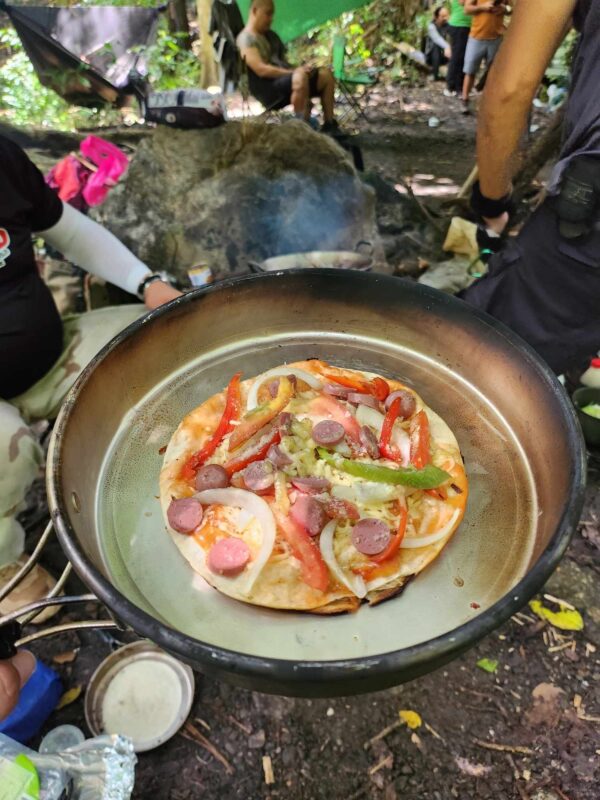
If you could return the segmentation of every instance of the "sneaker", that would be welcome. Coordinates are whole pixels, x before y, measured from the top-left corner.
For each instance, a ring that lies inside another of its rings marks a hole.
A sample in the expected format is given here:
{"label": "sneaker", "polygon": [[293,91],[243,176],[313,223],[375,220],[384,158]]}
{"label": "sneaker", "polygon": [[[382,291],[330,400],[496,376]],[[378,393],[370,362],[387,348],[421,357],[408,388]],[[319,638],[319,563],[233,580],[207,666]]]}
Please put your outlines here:
{"label": "sneaker", "polygon": [[325,134],[331,135],[335,135],[341,132],[338,122],[335,119],[324,123],[321,127],[321,132]]}
{"label": "sneaker", "polygon": [[458,92],[456,91],[450,90],[446,87],[443,91],[443,96],[449,98],[454,98],[458,96]]}
{"label": "sneaker", "polygon": [[[17,585],[9,595],[0,602],[0,616],[11,613],[29,604],[45,598],[56,584],[56,580],[40,565],[36,564],[29,574]],[[22,555],[17,561],[0,568],[0,587],[5,586],[23,566],[27,560],[28,555]],[[31,622],[38,624],[48,620],[60,610],[60,606],[51,606],[40,611]]]}
{"label": "sneaker", "polygon": [[470,112],[469,102],[470,101],[462,99],[462,108],[461,113],[464,115],[470,115],[471,111]]}

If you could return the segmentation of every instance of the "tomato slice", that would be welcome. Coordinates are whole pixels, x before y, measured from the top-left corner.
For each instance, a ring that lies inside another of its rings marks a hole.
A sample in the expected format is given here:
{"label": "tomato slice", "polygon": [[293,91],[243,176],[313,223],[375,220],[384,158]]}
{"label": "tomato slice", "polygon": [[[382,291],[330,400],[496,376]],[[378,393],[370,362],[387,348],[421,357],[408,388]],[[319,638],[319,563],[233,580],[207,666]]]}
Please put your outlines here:
{"label": "tomato slice", "polygon": [[305,583],[315,589],[325,592],[329,584],[329,571],[322,557],[319,547],[302,526],[298,524],[290,517],[283,514],[273,503],[271,507],[278,526],[287,542],[290,546],[295,557],[299,560],[303,579]]}
{"label": "tomato slice", "polygon": [[356,442],[359,442],[360,432],[360,426],[354,415],[343,405],[339,401],[328,395],[322,394],[314,398],[310,403],[311,409],[317,413],[327,415],[343,426],[347,435]]}
{"label": "tomato slice", "polygon": [[430,431],[429,422],[425,411],[421,410],[415,415],[411,421],[409,433],[410,437],[410,460],[413,466],[418,469],[424,468],[431,461],[430,448]]}
{"label": "tomato slice", "polygon": [[388,383],[382,377],[376,377],[370,381],[370,386],[372,387],[371,392],[379,401],[383,402],[387,398],[390,393],[390,388]]}

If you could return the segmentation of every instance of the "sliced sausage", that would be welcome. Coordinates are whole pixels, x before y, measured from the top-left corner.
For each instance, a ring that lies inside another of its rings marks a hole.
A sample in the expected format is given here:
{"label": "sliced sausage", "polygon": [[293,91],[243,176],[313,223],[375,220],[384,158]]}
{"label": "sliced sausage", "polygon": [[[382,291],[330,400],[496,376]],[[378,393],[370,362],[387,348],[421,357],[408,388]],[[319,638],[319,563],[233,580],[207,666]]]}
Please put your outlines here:
{"label": "sliced sausage", "polygon": [[347,388],[337,384],[330,383],[323,386],[323,392],[326,394],[343,399],[346,399],[348,395],[351,390]]}
{"label": "sliced sausage", "polygon": [[325,478],[313,477],[307,477],[305,478],[292,478],[291,482],[296,489],[306,494],[319,494],[328,491],[331,487],[330,481]]}
{"label": "sliced sausage", "polygon": [[361,404],[372,408],[376,410],[380,410],[380,403],[378,399],[372,395],[363,393],[350,392],[347,397],[347,401],[355,405],[359,405]]}
{"label": "sliced sausage", "polygon": [[344,438],[345,434],[345,429],[340,423],[333,420],[324,420],[313,426],[311,435],[315,443],[328,446],[336,444]]}
{"label": "sliced sausage", "polygon": [[279,383],[280,383],[279,379],[276,379],[269,383],[268,386],[269,393],[272,398],[274,398],[277,396],[279,388]]}
{"label": "sliced sausage", "polygon": [[293,417],[291,413],[287,412],[283,412],[279,414],[276,420],[276,424],[280,431],[282,435],[287,435],[291,434],[291,428]]}
{"label": "sliced sausage", "polygon": [[247,544],[241,539],[233,537],[226,537],[216,542],[211,548],[208,554],[208,566],[211,571],[217,574],[228,576],[233,576],[241,572],[250,560],[251,556],[250,550]]}
{"label": "sliced sausage", "polygon": [[388,546],[391,536],[390,528],[384,521],[374,518],[362,518],[354,527],[352,531],[352,541],[356,549],[360,552],[366,555],[374,555],[380,553]]}
{"label": "sliced sausage", "polygon": [[365,449],[367,453],[371,458],[376,459],[380,457],[380,451],[377,438],[369,426],[365,425],[360,428],[359,438],[360,442]]}
{"label": "sliced sausage", "polygon": [[332,519],[340,519],[359,520],[360,516],[360,512],[355,504],[346,500],[338,498],[332,498],[324,503],[325,513]]}
{"label": "sliced sausage", "polygon": [[203,515],[203,509],[201,504],[196,498],[184,498],[180,499],[173,499],[167,511],[167,518],[170,526],[175,530],[181,533],[189,533],[194,530],[200,525]]}
{"label": "sliced sausage", "polygon": [[196,474],[195,485],[197,491],[201,491],[209,489],[226,488],[230,483],[228,474],[222,466],[214,464],[202,466]]}
{"label": "sliced sausage", "polygon": [[322,505],[315,499],[307,495],[300,495],[291,507],[290,512],[290,516],[312,536],[320,534],[323,528],[329,519]]}
{"label": "sliced sausage", "polygon": [[388,395],[384,404],[385,410],[387,411],[395,399],[400,398],[401,400],[399,418],[406,419],[410,417],[415,413],[416,407],[416,402],[413,394],[405,390],[397,390]]}
{"label": "sliced sausage", "polygon": [[269,449],[267,453],[267,458],[275,467],[279,468],[290,465],[293,461],[278,445],[274,444]]}
{"label": "sliced sausage", "polygon": [[273,464],[267,460],[253,462],[243,470],[243,477],[246,487],[252,491],[262,491],[267,489],[274,484],[275,477]]}

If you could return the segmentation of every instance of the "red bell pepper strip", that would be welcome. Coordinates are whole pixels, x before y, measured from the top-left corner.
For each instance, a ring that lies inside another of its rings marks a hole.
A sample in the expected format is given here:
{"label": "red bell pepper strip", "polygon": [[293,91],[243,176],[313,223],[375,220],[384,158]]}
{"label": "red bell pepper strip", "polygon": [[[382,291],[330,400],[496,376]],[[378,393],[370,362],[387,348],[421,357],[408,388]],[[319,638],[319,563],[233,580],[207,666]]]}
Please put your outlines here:
{"label": "red bell pepper strip", "polygon": [[399,522],[397,531],[395,536],[393,536],[385,550],[378,554],[369,556],[370,560],[378,564],[386,561],[396,555],[399,550],[406,531],[408,514],[406,508],[404,506],[400,506],[399,511]]}
{"label": "red bell pepper strip", "polygon": [[430,433],[429,422],[425,411],[421,410],[412,418],[409,431],[410,439],[410,461],[417,469],[421,469],[430,463],[431,458],[430,449]]}
{"label": "red bell pepper strip", "polygon": [[369,381],[360,378],[348,373],[329,372],[325,369],[320,372],[327,380],[353,390],[359,393],[374,395],[378,400],[382,401],[386,399],[390,392],[390,388],[387,382],[383,378],[377,377]]}
{"label": "red bell pepper strip", "polygon": [[384,457],[389,459],[398,463],[402,463],[402,455],[399,449],[392,444],[391,440],[394,424],[400,413],[402,399],[398,397],[391,404],[385,416],[380,436],[379,447],[381,453]]}
{"label": "red bell pepper strip", "polygon": [[310,537],[307,531],[290,517],[284,514],[275,504],[271,504],[271,508],[275,517],[277,524],[285,539],[290,546],[294,555],[299,560],[303,580],[308,585],[315,589],[325,592],[329,584],[329,571],[324,561],[317,543]]}
{"label": "red bell pepper strip", "polygon": [[310,402],[310,407],[318,414],[323,414],[327,415],[342,425],[347,435],[356,442],[360,442],[360,426],[354,415],[341,403],[329,395],[321,394]]}
{"label": "red bell pepper strip", "polygon": [[253,448],[249,451],[247,448],[236,457],[225,463],[224,467],[230,477],[235,473],[242,470],[253,462],[265,459],[271,446],[277,444],[281,441],[281,434],[280,430],[275,430],[272,435],[265,440],[263,444],[262,441],[257,448]]}
{"label": "red bell pepper strip", "polygon": [[241,406],[240,383],[241,373],[237,373],[232,378],[228,386],[227,390],[225,407],[220,421],[214,433],[201,449],[188,458],[181,472],[181,479],[189,481],[194,480],[197,471],[216,450],[224,438],[233,427],[232,422],[238,419]]}
{"label": "red bell pepper strip", "polygon": [[277,416],[287,405],[295,393],[294,384],[286,377],[280,377],[278,391],[276,397],[247,413],[231,435],[228,446],[230,452],[234,451]]}

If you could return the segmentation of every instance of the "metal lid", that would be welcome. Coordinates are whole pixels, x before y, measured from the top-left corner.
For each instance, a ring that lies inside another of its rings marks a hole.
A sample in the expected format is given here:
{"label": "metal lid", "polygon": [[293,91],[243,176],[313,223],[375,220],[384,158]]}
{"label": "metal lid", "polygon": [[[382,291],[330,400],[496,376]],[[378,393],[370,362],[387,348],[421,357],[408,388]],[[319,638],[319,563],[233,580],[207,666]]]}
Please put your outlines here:
{"label": "metal lid", "polygon": [[92,675],[85,697],[85,714],[88,727],[95,736],[104,733],[124,735],[131,739],[136,752],[144,752],[156,748],[176,734],[188,716],[193,702],[195,682],[192,670],[147,640],[141,640],[118,649],[104,660]]}

